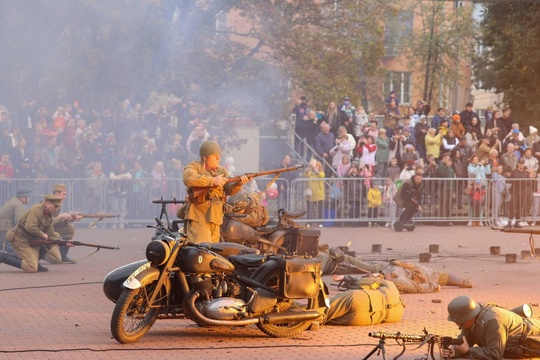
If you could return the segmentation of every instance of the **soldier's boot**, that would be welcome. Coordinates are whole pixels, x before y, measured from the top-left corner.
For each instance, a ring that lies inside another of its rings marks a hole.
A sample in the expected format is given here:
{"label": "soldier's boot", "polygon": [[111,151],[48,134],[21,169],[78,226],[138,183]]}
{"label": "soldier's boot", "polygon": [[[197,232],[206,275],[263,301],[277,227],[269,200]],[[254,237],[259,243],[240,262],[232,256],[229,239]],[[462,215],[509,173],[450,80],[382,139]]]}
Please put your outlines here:
{"label": "soldier's boot", "polygon": [[0,263],[4,263],[7,265],[9,265],[20,269],[22,266],[22,259],[21,259],[14,255],[10,253],[4,251],[0,251]]}
{"label": "soldier's boot", "polygon": [[49,270],[48,268],[39,264],[39,260],[43,259],[47,253],[47,251],[45,247],[43,246],[41,246],[38,259],[38,266],[37,271],[40,272],[48,272]]}
{"label": "soldier's boot", "polygon": [[450,275],[449,276],[447,284],[449,286],[458,286],[461,288],[472,288],[473,284],[471,279],[463,279],[456,276]]}
{"label": "soldier's boot", "polygon": [[[67,246],[61,246],[59,247],[62,258],[62,263],[65,264],[75,264],[76,262],[68,257],[67,255],[69,250],[69,247]],[[69,241],[68,239],[67,241]]]}

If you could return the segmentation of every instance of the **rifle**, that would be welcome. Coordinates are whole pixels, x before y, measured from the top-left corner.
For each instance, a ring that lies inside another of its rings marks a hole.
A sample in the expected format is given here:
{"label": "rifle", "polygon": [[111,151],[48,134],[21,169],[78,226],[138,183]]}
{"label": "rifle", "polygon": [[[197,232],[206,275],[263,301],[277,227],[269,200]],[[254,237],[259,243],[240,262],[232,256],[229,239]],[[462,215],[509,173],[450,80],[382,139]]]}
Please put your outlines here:
{"label": "rifle", "polygon": [[71,241],[67,241],[60,239],[46,239],[48,240],[40,239],[33,239],[29,241],[31,246],[35,247],[43,245],[53,245],[66,246],[67,243],[71,243],[74,246],[84,246],[97,248],[98,250],[100,249],[119,250],[119,247],[114,247],[102,245],[93,244],[70,240]]}
{"label": "rifle", "polygon": [[520,341],[520,347],[524,352],[526,354],[531,355],[540,356],[540,341],[534,338],[530,338],[528,337],[525,339]]}
{"label": "rifle", "polygon": [[[189,197],[190,202],[197,204],[201,204],[206,200],[206,196],[210,188],[214,188],[217,186],[209,186],[207,187],[191,187],[189,191],[190,192]],[[265,175],[273,174],[277,174],[275,178],[279,177],[279,175],[283,172],[295,171],[305,167],[305,165],[301,165],[294,167],[282,168],[264,171],[256,173],[246,173],[241,176],[247,176],[249,178],[253,178]],[[228,178],[227,183],[237,182],[242,178],[240,176]]]}
{"label": "rifle", "polygon": [[85,214],[79,213],[74,215],[79,216],[82,218],[96,218],[100,219],[107,218],[114,218],[119,217],[119,215],[105,214]]}
{"label": "rifle", "polygon": [[463,342],[463,338],[454,338],[446,336],[444,336],[440,338],[441,340],[441,344],[444,349],[450,349],[448,348],[452,345],[461,345]]}
{"label": "rifle", "polygon": [[493,228],[494,230],[498,230],[507,233],[518,233],[534,235],[540,235],[540,230],[528,229],[522,229],[504,228]]}
{"label": "rifle", "polygon": [[529,243],[531,251],[531,254],[538,259],[540,259],[540,254],[536,254],[536,250],[533,235],[540,235],[540,230],[526,229],[522,229],[502,228],[493,228],[491,229],[501,231],[507,233],[529,234]]}
{"label": "rifle", "polygon": [[[379,338],[379,343],[363,360],[367,359],[377,351],[381,351],[383,355],[383,360],[385,360],[385,351],[384,347],[385,343],[385,339],[395,339],[398,344],[402,346],[402,350],[397,356],[393,358],[395,360],[402,356],[406,350],[405,343],[410,342],[421,342],[421,345],[411,350],[415,350],[426,344],[428,344],[427,354],[432,360],[435,360],[434,350],[437,343],[439,346],[439,359],[443,360],[441,346],[446,349],[451,345],[459,345],[464,341],[461,339],[455,339],[451,337],[442,337],[437,335],[429,334],[425,327],[423,330],[424,334],[420,335],[415,335],[403,334],[399,332],[395,333],[377,332],[371,332],[368,334],[370,337]],[[428,359],[428,356],[425,357],[421,359]]]}

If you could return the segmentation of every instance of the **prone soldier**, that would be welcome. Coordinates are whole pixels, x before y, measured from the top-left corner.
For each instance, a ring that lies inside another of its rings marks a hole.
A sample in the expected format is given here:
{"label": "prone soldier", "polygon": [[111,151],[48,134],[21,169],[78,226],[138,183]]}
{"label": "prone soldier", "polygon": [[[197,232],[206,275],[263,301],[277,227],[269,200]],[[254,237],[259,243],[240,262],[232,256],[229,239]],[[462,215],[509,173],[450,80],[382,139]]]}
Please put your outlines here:
{"label": "prone soldier", "polygon": [[443,354],[445,358],[469,357],[475,359],[531,358],[538,358],[538,354],[528,351],[523,345],[534,336],[540,335],[540,320],[527,317],[525,314],[519,314],[513,311],[502,308],[490,303],[486,304],[478,303],[468,296],[457,296],[448,305],[448,320],[457,324],[462,330],[458,338],[463,340],[462,345],[452,345],[447,349],[443,349]]}
{"label": "prone soldier", "polygon": [[363,278],[358,281],[359,290],[349,290],[341,293],[330,299],[330,306],[325,314],[324,323],[328,325],[359,326],[364,326],[378,324],[382,322],[398,322],[402,319],[405,306],[395,285],[391,282],[383,279],[371,278]]}
{"label": "prone soldier", "polygon": [[[410,263],[398,260],[393,260],[388,263],[369,263],[343,253],[339,248],[329,248],[323,244],[320,248],[318,257],[321,261],[321,269],[323,269],[323,274],[331,274],[335,272],[341,264],[352,273],[369,273],[373,274],[378,273],[387,280],[392,281],[396,286],[400,293],[427,293],[440,291],[441,286],[458,286],[461,288],[472,288],[473,285],[472,280],[461,278],[455,275],[444,272],[439,272],[427,267],[417,264]],[[356,282],[361,279],[351,277],[335,276],[335,281],[347,281],[349,286],[356,286]]]}

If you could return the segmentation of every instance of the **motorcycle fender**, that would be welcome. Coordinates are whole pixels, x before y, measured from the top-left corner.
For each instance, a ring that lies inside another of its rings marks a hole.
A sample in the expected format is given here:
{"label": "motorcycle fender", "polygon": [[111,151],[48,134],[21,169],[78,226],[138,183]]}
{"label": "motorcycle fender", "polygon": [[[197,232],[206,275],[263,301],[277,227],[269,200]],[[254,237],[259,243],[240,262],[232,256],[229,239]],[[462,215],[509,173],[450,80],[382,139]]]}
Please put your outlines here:
{"label": "motorcycle fender", "polygon": [[270,259],[255,270],[252,275],[251,278],[256,281],[261,282],[264,277],[271,271],[275,268],[280,266],[279,265],[278,261],[274,259]]}
{"label": "motorcycle fender", "polygon": [[153,282],[157,280],[160,274],[159,270],[151,266],[151,262],[147,262],[141,266],[136,270],[124,281],[123,286],[129,289],[136,289]]}

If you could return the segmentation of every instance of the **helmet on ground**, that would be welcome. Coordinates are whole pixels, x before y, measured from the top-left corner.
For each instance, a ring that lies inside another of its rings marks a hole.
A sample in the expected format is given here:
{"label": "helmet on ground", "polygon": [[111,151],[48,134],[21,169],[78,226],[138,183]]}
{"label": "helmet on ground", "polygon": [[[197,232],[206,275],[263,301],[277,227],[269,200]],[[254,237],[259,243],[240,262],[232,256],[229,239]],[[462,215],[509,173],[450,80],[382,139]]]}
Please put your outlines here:
{"label": "helmet on ground", "polygon": [[202,157],[206,157],[211,155],[220,154],[221,154],[221,148],[217,142],[211,140],[207,140],[202,143],[199,149],[199,155]]}
{"label": "helmet on ground", "polygon": [[474,318],[481,310],[481,306],[477,303],[469,296],[458,296],[451,301],[448,305],[448,320],[453,322],[460,326],[466,322]]}
{"label": "helmet on ground", "polygon": [[238,193],[228,198],[227,203],[232,206],[231,212],[237,212],[246,209],[251,202],[251,201],[247,195],[243,193]]}

